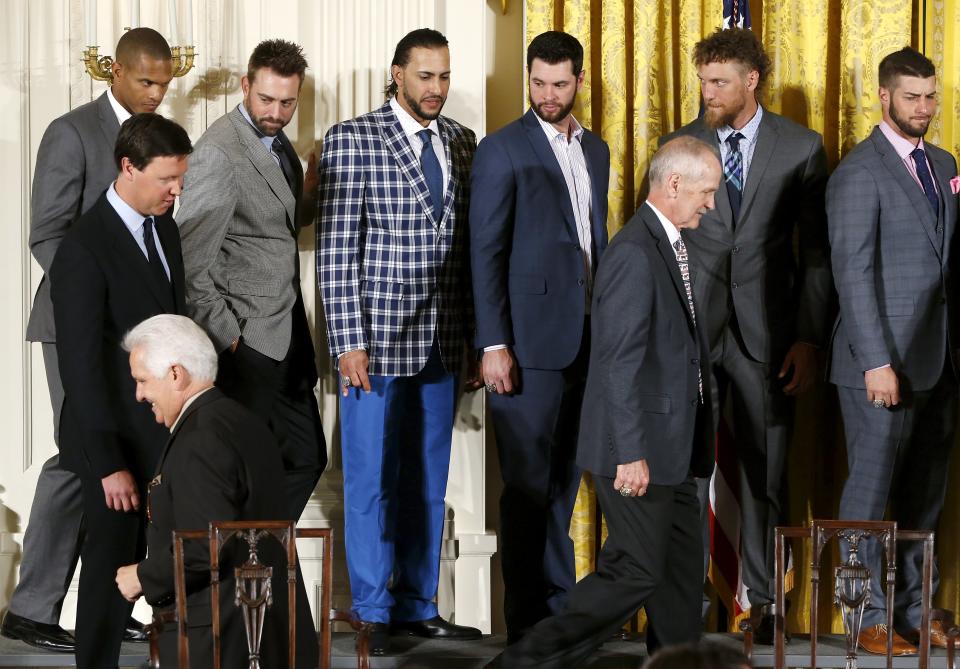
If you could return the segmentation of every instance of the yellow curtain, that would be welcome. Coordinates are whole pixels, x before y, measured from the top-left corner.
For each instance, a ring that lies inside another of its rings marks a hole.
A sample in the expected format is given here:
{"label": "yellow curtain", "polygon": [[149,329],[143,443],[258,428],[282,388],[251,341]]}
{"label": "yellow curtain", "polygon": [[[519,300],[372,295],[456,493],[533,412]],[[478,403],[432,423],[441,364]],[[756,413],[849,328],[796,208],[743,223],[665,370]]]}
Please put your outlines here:
{"label": "yellow curtain", "polygon": [[[774,64],[760,98],[765,106],[822,133],[831,167],[852,147],[867,136],[880,114],[875,76],[881,56],[909,44],[926,52],[937,65],[941,94],[941,107],[928,139],[957,155],[960,149],[960,0],[817,0],[750,0],[753,24]],[[699,110],[699,86],[691,59],[693,44],[720,26],[723,0],[526,0],[526,42],[545,30],[564,30],[576,36],[585,46],[586,85],[575,113],[584,125],[599,133],[610,146],[611,164],[608,229],[612,236],[628,221],[643,193],[643,177],[658,137],[694,120]],[[833,389],[824,383],[799,401],[793,448],[788,465],[790,525],[804,525],[814,518],[835,517],[846,469],[841,422]],[[960,610],[960,495],[951,485],[938,537],[942,583],[936,605]],[[597,524],[597,507],[589,476],[584,477],[570,530],[576,546],[578,578],[593,570],[595,551],[605,532]],[[799,630],[809,629],[808,547],[795,557],[796,576],[788,627]],[[842,629],[827,592],[821,592],[819,613],[823,632]],[[957,457],[952,481],[960,481],[960,461]]]}

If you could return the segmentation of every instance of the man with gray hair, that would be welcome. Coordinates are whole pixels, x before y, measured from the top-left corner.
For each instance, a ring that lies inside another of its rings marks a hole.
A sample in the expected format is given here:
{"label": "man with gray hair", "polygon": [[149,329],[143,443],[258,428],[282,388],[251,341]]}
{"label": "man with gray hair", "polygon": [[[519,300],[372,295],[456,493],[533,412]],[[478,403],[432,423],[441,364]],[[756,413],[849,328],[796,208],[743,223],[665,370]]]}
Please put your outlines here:
{"label": "man with gray hair", "polygon": [[[136,398],[151,405],[156,420],[172,432],[148,489],[147,559],[118,569],[116,581],[121,594],[131,602],[144,595],[165,625],[160,638],[161,664],[177,663],[177,631],[173,622],[174,588],[172,537],[173,530],[205,530],[212,520],[290,520],[289,504],[282,493],[285,483],[283,465],[271,431],[258,417],[214,387],[219,359],[212,343],[202,329],[187,317],[164,314],[143,321],[123,337],[123,349],[129,352],[130,372],[136,382]],[[241,609],[234,604],[233,568],[243,563],[247,553],[238,541],[236,547],[228,543],[221,555],[221,666],[229,667],[246,666],[248,657]],[[274,567],[273,604],[264,622],[260,661],[265,668],[287,666],[286,569],[273,555],[268,563]],[[210,621],[208,553],[201,542],[187,542],[186,567],[189,621]],[[297,667],[317,667],[318,649],[306,594],[298,568],[297,619]],[[213,666],[211,626],[189,626],[191,666]]]}
{"label": "man with gray hair", "polygon": [[697,322],[686,251],[680,230],[697,228],[702,215],[713,208],[721,172],[716,152],[698,138],[684,137],[665,143],[650,162],[650,196],[606,250],[593,289],[589,370],[580,420],[577,465],[592,473],[609,532],[598,559],[596,570],[575,585],[562,614],[543,620],[488,666],[547,669],[578,666],[643,605],[649,618],[647,649],[698,640],[700,633],[701,571],[702,544],[695,477],[707,474],[712,466],[713,428],[709,398],[708,347]]}

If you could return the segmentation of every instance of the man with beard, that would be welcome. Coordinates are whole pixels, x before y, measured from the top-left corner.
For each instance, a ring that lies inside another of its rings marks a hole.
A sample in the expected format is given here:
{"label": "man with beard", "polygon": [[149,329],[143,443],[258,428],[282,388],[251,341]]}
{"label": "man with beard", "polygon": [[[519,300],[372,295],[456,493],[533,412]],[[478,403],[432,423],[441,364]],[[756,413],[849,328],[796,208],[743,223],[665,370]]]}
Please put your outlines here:
{"label": "man with beard", "polygon": [[501,546],[508,642],[515,642],[540,619],[563,610],[567,593],[575,583],[574,552],[567,531],[581,476],[574,461],[580,409],[586,379],[590,344],[590,303],[594,274],[607,244],[606,222],[609,149],[601,139],[581,126],[571,113],[584,80],[582,45],[568,33],[549,31],[536,37],[527,48],[530,109],[523,117],[484,139],[478,148],[471,179],[471,264],[483,382],[488,392],[504,486],[500,502]]}
{"label": "man with beard", "polygon": [[[784,473],[794,418],[794,397],[810,388],[817,377],[817,349],[825,344],[832,289],[823,201],[827,173],[825,155],[820,135],[766,109],[757,102],[757,91],[771,67],[757,37],[748,29],[718,30],[695,46],[693,59],[698,69],[705,114],[675,134],[696,136],[720,148],[725,184],[718,193],[716,210],[708,213],[700,229],[685,233],[698,301],[702,308],[702,323],[711,346],[713,416],[717,420],[729,396],[732,401],[732,428],[739,481],[741,518],[740,551],[742,577],[754,615],[763,615],[755,639],[761,643],[773,643],[774,528],[785,519]],[[707,481],[700,481],[703,514],[706,519]],[[795,231],[799,238],[798,253],[794,249]]]}
{"label": "man with beard", "polygon": [[388,649],[390,623],[395,630],[433,639],[476,639],[481,635],[478,629],[454,625],[440,618],[435,602],[458,374],[472,327],[466,252],[469,167],[475,150],[474,132],[440,114],[450,86],[450,56],[446,37],[434,30],[418,28],[399,40],[393,57],[387,103],[376,110],[331,127],[324,141],[320,167],[320,222],[318,232],[318,277],[325,309],[330,352],[337,362],[342,393],[340,409],[346,528],[346,550],[354,613],[372,624],[371,653],[382,656]]}
{"label": "man with beard", "polygon": [[[957,415],[957,372],[952,354],[958,332],[951,315],[957,305],[950,275],[952,241],[957,221],[957,196],[950,183],[958,172],[953,156],[922,139],[938,106],[935,66],[928,58],[908,47],[884,57],[879,66],[879,92],[883,121],[839,165],[828,183],[826,199],[834,273],[841,307],[831,344],[830,381],[837,385],[846,436],[849,474],[840,502],[840,519],[881,520],[888,505],[892,519],[903,529],[936,530],[943,504]],[[868,652],[885,654],[888,635],[894,633],[893,652],[898,655],[915,653],[921,619],[922,547],[917,541],[898,544],[895,626],[905,638],[887,629],[886,602],[881,589],[881,547],[871,539],[860,544],[859,556],[872,573],[871,597],[863,616],[859,645]],[[940,620],[931,623],[931,643],[945,648],[948,641]],[[934,567],[934,594],[938,575]]]}
{"label": "man with beard", "polygon": [[285,468],[291,519],[299,519],[326,464],[326,449],[314,388],[318,380],[313,345],[301,295],[297,238],[301,224],[310,224],[315,205],[316,177],[311,166],[306,183],[299,158],[283,131],[295,112],[307,65],[299,45],[279,39],[260,42],[250,56],[247,73],[241,80],[243,102],[212,124],[198,141],[178,215],[187,277],[187,302],[190,315],[207,332],[220,353],[217,384],[225,394],[243,404],[269,425],[279,446]]}
{"label": "man with beard", "polygon": [[[169,46],[158,32],[149,28],[135,28],[123,34],[116,46],[112,85],[100,97],[57,118],[46,128],[37,153],[31,205],[30,250],[44,271],[48,273],[60,243],[76,219],[92,207],[118,173],[113,152],[120,125],[135,113],[154,112],[162,101],[172,77],[172,58]],[[75,640],[59,624],[61,608],[77,564],[84,534],[80,477],[61,465],[59,452],[43,464],[37,483],[29,521],[23,540],[23,554],[18,581],[2,624],[0,634],[46,650],[75,652]],[[59,425],[64,396],[58,365],[50,281],[44,278],[38,287],[26,332],[26,340],[41,343],[46,378],[53,410],[55,442],[59,445]],[[124,639],[146,642],[146,634],[141,623],[130,617]]]}

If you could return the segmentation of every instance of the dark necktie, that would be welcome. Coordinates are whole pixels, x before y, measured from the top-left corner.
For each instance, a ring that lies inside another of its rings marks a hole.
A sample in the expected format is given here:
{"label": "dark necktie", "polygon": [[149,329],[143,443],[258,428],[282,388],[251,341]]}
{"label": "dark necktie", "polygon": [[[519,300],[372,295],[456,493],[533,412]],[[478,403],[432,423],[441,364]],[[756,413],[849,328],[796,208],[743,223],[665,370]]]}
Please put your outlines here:
{"label": "dark necktie", "polygon": [[745,137],[739,132],[734,132],[726,139],[729,149],[724,165],[724,177],[733,215],[734,222],[736,222],[739,216],[742,198],[743,180],[743,165],[742,154],[738,142]]}
{"label": "dark necktie", "polygon": [[143,239],[147,252],[147,259],[153,274],[165,284],[169,285],[169,278],[166,273],[160,258],[154,237],[153,230],[153,217],[148,217],[144,220],[143,227]]}
{"label": "dark necktie", "polygon": [[[688,306],[693,323],[696,327],[696,319],[689,268],[688,257],[686,247],[681,237],[674,242],[673,246],[686,294]],[[703,401],[703,396],[702,375],[698,367],[698,381],[700,400]]]}
{"label": "dark necktie", "polygon": [[286,181],[293,194],[296,195],[296,190],[294,182],[294,171],[289,157],[278,135],[273,139],[272,150],[277,156]]}
{"label": "dark necktie", "polygon": [[420,158],[422,171],[429,191],[434,210],[434,218],[439,224],[443,211],[443,176],[441,166],[432,145],[432,132],[429,128],[417,132],[417,136],[421,138],[423,144]]}
{"label": "dark necktie", "polygon": [[924,150],[916,147],[911,153],[916,169],[917,175],[923,190],[933,210],[935,219],[939,216],[939,198],[930,172],[927,163]]}

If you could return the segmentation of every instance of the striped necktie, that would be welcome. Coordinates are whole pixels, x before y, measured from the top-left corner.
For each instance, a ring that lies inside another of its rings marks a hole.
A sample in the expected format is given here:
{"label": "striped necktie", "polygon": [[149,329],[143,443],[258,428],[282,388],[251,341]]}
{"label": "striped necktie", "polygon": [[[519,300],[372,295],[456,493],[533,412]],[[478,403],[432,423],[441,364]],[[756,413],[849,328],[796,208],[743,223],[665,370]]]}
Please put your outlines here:
{"label": "striped necktie", "polygon": [[[688,256],[686,248],[682,238],[678,238],[673,244],[676,258],[686,294],[689,311],[695,327],[696,325],[696,319],[689,268]],[[703,394],[702,373],[698,367],[698,378],[699,394],[701,402],[703,402]]]}
{"label": "striped necktie", "polygon": [[734,132],[726,139],[729,149],[724,165],[724,177],[733,215],[734,223],[739,217],[743,186],[743,159],[739,144],[740,140],[745,138],[740,132]]}

